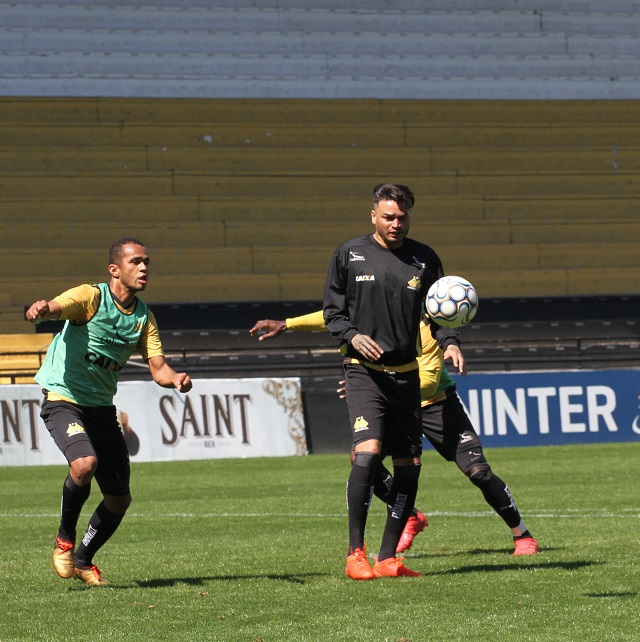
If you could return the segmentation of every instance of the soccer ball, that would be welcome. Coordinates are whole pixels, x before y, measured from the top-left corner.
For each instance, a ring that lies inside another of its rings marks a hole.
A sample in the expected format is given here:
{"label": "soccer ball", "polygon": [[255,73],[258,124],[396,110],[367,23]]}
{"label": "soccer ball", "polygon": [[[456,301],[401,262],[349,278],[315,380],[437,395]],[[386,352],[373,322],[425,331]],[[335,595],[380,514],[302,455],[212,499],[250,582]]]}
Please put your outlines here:
{"label": "soccer ball", "polygon": [[478,296],[476,290],[470,282],[459,276],[445,276],[436,281],[429,289],[426,298],[426,307],[428,315],[439,325],[450,328],[457,328],[468,324],[474,317],[478,308]]}

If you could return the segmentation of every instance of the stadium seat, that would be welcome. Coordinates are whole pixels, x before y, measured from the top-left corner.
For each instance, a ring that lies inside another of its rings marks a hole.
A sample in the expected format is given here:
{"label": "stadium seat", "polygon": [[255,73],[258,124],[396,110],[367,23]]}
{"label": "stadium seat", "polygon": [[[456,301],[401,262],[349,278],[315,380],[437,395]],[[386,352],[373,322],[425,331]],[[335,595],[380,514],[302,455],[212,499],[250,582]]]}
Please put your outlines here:
{"label": "stadium seat", "polygon": [[[37,334],[26,333],[22,334],[0,334],[0,383],[34,383],[33,376],[40,366],[43,360],[47,349],[54,335],[50,333],[41,333]],[[24,326],[28,324],[23,321]]]}
{"label": "stadium seat", "polygon": [[[14,330],[21,306],[74,283],[105,278],[105,244],[124,235],[141,237],[155,256],[147,298],[150,303],[315,299],[320,297],[330,253],[343,238],[369,232],[369,195],[374,184],[388,180],[409,183],[418,197],[411,234],[439,250],[448,272],[462,274],[474,282],[482,297],[640,294],[636,262],[638,229],[636,209],[640,140],[638,78],[632,63],[640,52],[640,34],[632,2],[584,1],[561,8],[502,0],[489,6],[439,0],[425,7],[412,0],[354,0],[347,10],[334,2],[244,3],[213,2],[197,7],[185,0],[163,0],[161,9],[147,1],[115,9],[91,2],[57,6],[27,1],[0,9],[0,253],[8,266],[0,280],[0,332]],[[382,32],[393,47],[380,46]]]}

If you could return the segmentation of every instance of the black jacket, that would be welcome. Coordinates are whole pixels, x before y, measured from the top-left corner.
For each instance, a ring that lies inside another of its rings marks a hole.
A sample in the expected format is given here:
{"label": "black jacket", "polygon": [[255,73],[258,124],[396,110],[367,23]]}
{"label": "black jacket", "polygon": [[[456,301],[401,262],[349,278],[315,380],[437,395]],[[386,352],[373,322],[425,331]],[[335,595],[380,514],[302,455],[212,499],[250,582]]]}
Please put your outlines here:
{"label": "black jacket", "polygon": [[350,340],[357,334],[369,335],[385,352],[379,361],[380,365],[397,366],[411,362],[419,353],[419,324],[422,316],[424,299],[431,284],[444,275],[442,264],[436,252],[428,246],[406,237],[398,250],[385,249],[370,234],[344,242],[335,250],[329,267],[325,289],[323,309],[326,327],[340,343],[340,347],[346,355],[362,359],[361,355],[351,347]]}

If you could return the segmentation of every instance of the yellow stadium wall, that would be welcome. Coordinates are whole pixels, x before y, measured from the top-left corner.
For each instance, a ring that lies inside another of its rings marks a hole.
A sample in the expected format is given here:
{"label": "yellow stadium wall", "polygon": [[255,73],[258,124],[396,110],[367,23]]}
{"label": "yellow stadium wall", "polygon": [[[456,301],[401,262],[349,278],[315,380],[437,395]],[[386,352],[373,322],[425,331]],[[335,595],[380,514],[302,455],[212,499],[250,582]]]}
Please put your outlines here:
{"label": "yellow stadium wall", "polygon": [[370,196],[373,186],[383,181],[408,183],[416,195],[411,235],[438,250],[447,271],[470,278],[482,297],[521,297],[640,294],[640,101],[177,100],[0,98],[0,252],[3,268],[0,278],[0,333],[26,332],[22,307],[79,283],[106,279],[107,248],[115,238],[140,236],[152,254],[152,277],[145,298],[149,303],[304,300],[320,299],[330,254],[343,239],[370,232]]}

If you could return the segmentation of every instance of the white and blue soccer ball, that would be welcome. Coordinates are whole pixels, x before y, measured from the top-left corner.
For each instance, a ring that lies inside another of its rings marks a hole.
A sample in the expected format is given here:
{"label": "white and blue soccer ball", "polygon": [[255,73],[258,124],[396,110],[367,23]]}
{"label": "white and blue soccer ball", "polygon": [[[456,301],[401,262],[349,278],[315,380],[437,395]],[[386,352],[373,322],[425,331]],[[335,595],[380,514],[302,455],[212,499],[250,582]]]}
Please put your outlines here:
{"label": "white and blue soccer ball", "polygon": [[478,308],[478,295],[473,285],[467,280],[459,276],[445,276],[436,281],[429,289],[426,298],[426,309],[429,316],[439,325],[450,328],[459,328],[469,323],[474,317]]}

